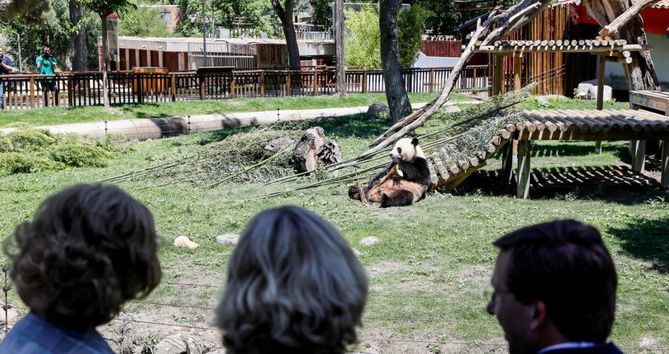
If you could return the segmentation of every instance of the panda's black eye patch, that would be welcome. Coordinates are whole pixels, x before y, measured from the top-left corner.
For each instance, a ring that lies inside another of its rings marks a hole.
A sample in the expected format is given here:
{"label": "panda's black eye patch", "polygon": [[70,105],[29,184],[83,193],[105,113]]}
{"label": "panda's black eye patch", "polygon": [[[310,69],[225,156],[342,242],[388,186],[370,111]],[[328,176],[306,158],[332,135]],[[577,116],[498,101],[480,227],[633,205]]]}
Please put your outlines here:
{"label": "panda's black eye patch", "polygon": [[397,152],[401,154],[402,152],[402,151],[401,147],[398,147],[397,150]]}

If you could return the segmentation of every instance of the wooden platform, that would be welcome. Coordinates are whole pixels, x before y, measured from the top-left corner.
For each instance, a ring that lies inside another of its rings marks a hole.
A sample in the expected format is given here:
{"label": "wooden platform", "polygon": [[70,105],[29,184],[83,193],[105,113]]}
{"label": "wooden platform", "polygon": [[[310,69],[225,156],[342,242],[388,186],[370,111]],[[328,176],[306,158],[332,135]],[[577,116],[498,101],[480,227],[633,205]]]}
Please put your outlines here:
{"label": "wooden platform", "polygon": [[522,140],[592,140],[596,141],[633,140],[660,140],[669,139],[669,118],[663,115],[647,111],[646,110],[527,110],[522,113],[527,120],[524,124],[516,124],[517,132],[513,139]]}
{"label": "wooden platform", "polygon": [[494,155],[499,149],[505,149],[502,157],[505,179],[512,181],[512,157],[510,141],[517,141],[517,197],[525,198],[529,197],[531,142],[535,140],[575,140],[608,141],[626,140],[635,141],[636,146],[632,149],[632,169],[638,173],[643,170],[645,155],[645,140],[662,140],[663,144],[661,163],[662,169],[661,186],[669,188],[669,117],[648,111],[627,109],[629,110],[526,110],[522,112],[526,122],[508,125],[499,131],[485,148],[466,160],[447,166],[439,159],[438,154],[431,154],[429,158],[433,183],[439,187],[454,188],[473,172],[486,165],[486,160]]}

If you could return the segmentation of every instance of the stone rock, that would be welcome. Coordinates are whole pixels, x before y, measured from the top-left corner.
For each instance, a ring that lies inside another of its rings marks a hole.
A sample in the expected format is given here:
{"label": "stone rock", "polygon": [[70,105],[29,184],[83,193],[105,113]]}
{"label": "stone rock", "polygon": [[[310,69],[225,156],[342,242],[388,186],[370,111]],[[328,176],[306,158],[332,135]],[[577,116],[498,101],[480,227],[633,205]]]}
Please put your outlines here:
{"label": "stone rock", "polygon": [[368,107],[367,114],[373,115],[378,117],[378,116],[390,114],[389,108],[387,105],[378,103],[373,103]]}
{"label": "stone rock", "polygon": [[280,138],[274,139],[268,142],[266,146],[263,149],[263,159],[271,156],[285,148],[294,144],[294,140],[286,137],[282,137]]}
{"label": "stone rock", "polygon": [[443,110],[447,113],[456,113],[461,112],[461,109],[458,107],[454,105],[448,105],[450,106],[446,106]]}
{"label": "stone rock", "polygon": [[370,246],[379,243],[381,240],[377,237],[373,236],[369,236],[364,238],[359,242],[364,246]]}
{"label": "stone rock", "polygon": [[220,235],[216,236],[216,242],[222,245],[226,245],[233,246],[237,245],[237,244],[239,240],[239,235],[235,234],[222,234],[224,235]]}
{"label": "stone rock", "polygon": [[354,248],[352,249],[355,256],[359,258],[360,257],[363,255],[360,251]]}
{"label": "stone rock", "polygon": [[298,173],[316,170],[320,166],[325,166],[342,161],[342,155],[341,148],[335,140],[326,137],[323,128],[319,127],[307,129],[293,150],[292,163],[295,170]]}
{"label": "stone rock", "polygon": [[198,247],[198,244],[192,241],[186,236],[178,236],[174,241],[174,246],[178,248],[185,248],[194,249]]}
{"label": "stone rock", "polygon": [[185,353],[192,354],[202,354],[203,350],[193,337],[180,333],[169,336],[160,341],[155,347],[153,353],[156,354],[181,354]]}

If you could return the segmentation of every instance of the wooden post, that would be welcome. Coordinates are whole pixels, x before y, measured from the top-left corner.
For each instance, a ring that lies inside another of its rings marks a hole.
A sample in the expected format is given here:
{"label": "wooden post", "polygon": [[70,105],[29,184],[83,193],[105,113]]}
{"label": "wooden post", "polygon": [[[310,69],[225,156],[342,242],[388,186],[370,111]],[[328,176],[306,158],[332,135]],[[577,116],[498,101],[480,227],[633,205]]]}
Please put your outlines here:
{"label": "wooden post", "polygon": [[264,70],[260,72],[260,79],[259,77],[260,83],[260,96],[263,97],[265,96],[265,92],[264,75]]}
{"label": "wooden post", "polygon": [[514,140],[511,140],[505,145],[502,151],[502,176],[504,180],[507,184],[511,184],[513,180],[513,163],[512,159],[513,157],[512,148]]}
{"label": "wooden post", "polygon": [[173,73],[171,75],[171,100],[172,102],[176,101],[176,75],[177,74]]}
{"label": "wooden post", "polygon": [[366,68],[363,72],[362,92],[362,93],[366,93],[367,91],[367,70]]}
{"label": "wooden post", "polygon": [[646,145],[646,140],[636,140],[631,143],[632,150],[631,163],[631,167],[634,172],[638,173],[642,173],[644,170],[645,157]]}
{"label": "wooden post", "polygon": [[518,143],[518,150],[517,187],[517,192],[516,194],[517,198],[526,199],[529,197],[530,180],[530,172],[531,140],[519,140]]}
{"label": "wooden post", "polygon": [[430,79],[429,92],[432,93],[434,92],[435,86],[435,73],[434,68],[431,68],[430,71]]}
{"label": "wooden post", "polygon": [[30,100],[31,108],[34,108],[35,106],[35,84],[34,77],[32,74],[30,77],[29,87],[30,95]]}
{"label": "wooden post", "polygon": [[315,70],[313,76],[313,96],[317,96],[318,94],[318,70]]}
{"label": "wooden post", "polygon": [[504,85],[504,59],[503,55],[499,54],[494,54],[494,67],[493,90],[493,95],[499,95],[503,93]]}
{"label": "wooden post", "polygon": [[292,96],[291,88],[292,74],[292,73],[289,69],[287,77],[286,88],[287,96]]}
{"label": "wooden post", "polygon": [[202,72],[199,76],[200,86],[200,100],[205,100],[206,91],[205,80],[205,76]]}
{"label": "wooden post", "polygon": [[[605,67],[606,59],[604,55],[600,55],[598,63],[598,75],[597,80],[598,84],[597,89],[597,99],[596,104],[597,110],[602,110],[603,108],[604,79],[605,71]],[[601,148],[602,144],[601,140],[596,141],[595,151],[597,154],[601,153]]]}
{"label": "wooden post", "polygon": [[514,90],[519,90],[522,88],[521,85],[521,62],[522,58],[519,54],[513,58],[514,60]]}
{"label": "wooden post", "polygon": [[664,188],[669,188],[669,140],[662,140],[661,169],[661,186]]}

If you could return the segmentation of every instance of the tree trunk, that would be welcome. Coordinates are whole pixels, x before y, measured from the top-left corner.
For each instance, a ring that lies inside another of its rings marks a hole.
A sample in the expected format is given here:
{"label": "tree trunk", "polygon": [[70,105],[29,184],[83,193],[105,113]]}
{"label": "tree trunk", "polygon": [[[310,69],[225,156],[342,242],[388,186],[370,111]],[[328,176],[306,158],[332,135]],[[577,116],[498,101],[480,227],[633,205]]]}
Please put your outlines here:
{"label": "tree trunk", "polygon": [[102,28],[102,42],[103,64],[103,92],[102,90],[104,108],[108,110],[110,107],[108,92],[108,84],[107,73],[109,66],[109,55],[107,45],[108,40],[107,35],[107,30],[106,15],[100,15],[102,23],[101,30]]}
{"label": "tree trunk", "polygon": [[345,21],[343,7],[343,0],[336,0],[335,4],[336,8],[336,22],[335,26],[336,40],[336,72],[337,91],[340,96],[346,96],[346,81],[344,59],[345,54],[344,45],[344,35],[345,27],[344,23]]}
{"label": "tree trunk", "polygon": [[274,9],[281,22],[287,46],[288,52],[289,65],[291,70],[300,70],[299,49],[293,23],[293,9],[294,5],[293,0],[285,0],[285,9],[281,4],[280,0],[271,0]]}
{"label": "tree trunk", "polygon": [[[654,64],[649,52],[643,51],[631,53],[632,62],[629,66],[629,70],[628,85],[631,90],[659,90],[658,79],[654,68]],[[606,26],[627,10],[631,5],[630,0],[588,0],[585,3],[589,15],[595,19],[602,27]],[[622,27],[615,36],[616,38],[625,39],[628,43],[647,44],[647,40],[645,32],[643,29],[643,21],[640,16],[636,16]]]}
{"label": "tree trunk", "polygon": [[393,123],[397,122],[412,113],[411,105],[405,88],[405,84],[402,75],[402,69],[399,60],[399,50],[397,34],[397,18],[399,7],[399,0],[380,0],[380,19],[379,17],[381,40],[381,48],[380,48],[387,101]]}
{"label": "tree trunk", "polygon": [[69,1],[70,20],[73,27],[77,27],[80,29],[72,35],[73,54],[72,71],[86,71],[88,66],[87,64],[86,29],[80,22],[80,20],[83,16],[83,7],[73,0]]}

